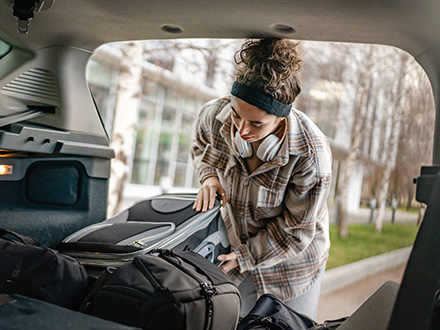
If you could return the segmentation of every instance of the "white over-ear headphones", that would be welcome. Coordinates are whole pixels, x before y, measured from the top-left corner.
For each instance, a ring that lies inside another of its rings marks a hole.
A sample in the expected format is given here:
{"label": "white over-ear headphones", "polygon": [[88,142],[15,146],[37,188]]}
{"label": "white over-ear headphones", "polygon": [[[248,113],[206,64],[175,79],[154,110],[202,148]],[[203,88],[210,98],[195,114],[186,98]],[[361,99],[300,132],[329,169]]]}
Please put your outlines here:
{"label": "white over-ear headphones", "polygon": [[[261,143],[258,148],[256,152],[257,157],[261,160],[265,162],[270,161],[273,159],[280,148],[281,145],[280,140],[275,134],[269,134]],[[235,134],[234,141],[236,149],[242,158],[248,158],[252,156],[253,152],[251,144],[244,140],[237,131]]]}

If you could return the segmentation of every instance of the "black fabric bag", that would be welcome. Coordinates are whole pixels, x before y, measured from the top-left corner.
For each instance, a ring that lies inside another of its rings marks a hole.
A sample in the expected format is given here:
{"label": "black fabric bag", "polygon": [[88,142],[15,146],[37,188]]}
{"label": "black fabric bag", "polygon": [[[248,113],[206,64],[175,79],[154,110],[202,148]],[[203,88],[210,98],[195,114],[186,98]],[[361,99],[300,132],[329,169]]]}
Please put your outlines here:
{"label": "black fabric bag", "polygon": [[249,312],[247,316],[242,319],[239,324],[236,330],[305,330],[316,325],[316,322],[306,316],[296,312],[276,297],[270,294],[263,294],[257,301],[253,309]]}
{"label": "black fabric bag", "polygon": [[49,330],[67,330],[65,329],[77,330],[133,330],[138,328],[129,327],[78,312],[31,298],[19,295],[10,295],[0,294],[0,329],[15,330]]}
{"label": "black fabric bag", "polygon": [[2,229],[0,229],[0,293],[13,294],[18,294],[34,298],[65,307],[73,309],[77,309],[85,295],[88,287],[88,276],[84,267],[72,257],[62,255],[55,251],[39,243],[32,238]]}
{"label": "black fabric bag", "polygon": [[194,252],[186,252],[174,253],[168,250],[160,250],[146,255],[135,257],[134,260],[113,270],[109,268],[97,281],[89,294],[84,301],[81,310],[98,317],[128,325],[153,330],[235,330],[238,320],[241,302],[238,289],[221,270],[205,258]]}

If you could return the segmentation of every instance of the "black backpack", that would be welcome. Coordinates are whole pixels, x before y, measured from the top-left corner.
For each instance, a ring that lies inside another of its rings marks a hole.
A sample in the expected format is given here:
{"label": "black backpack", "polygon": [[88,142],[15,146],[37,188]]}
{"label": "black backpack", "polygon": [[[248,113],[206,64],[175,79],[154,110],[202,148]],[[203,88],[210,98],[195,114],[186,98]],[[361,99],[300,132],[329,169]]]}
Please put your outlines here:
{"label": "black backpack", "polygon": [[236,330],[305,330],[316,325],[316,322],[306,316],[296,312],[276,297],[270,294],[263,294],[257,301],[255,305],[245,318],[241,320]]}
{"label": "black backpack", "polygon": [[0,229],[0,293],[13,294],[18,294],[41,300],[61,306],[73,309],[78,308],[86,293],[88,286],[88,276],[84,267],[77,261],[71,257],[59,254],[58,252],[43,245],[30,237],[24,236],[8,230]]}
{"label": "black backpack", "polygon": [[186,252],[174,253],[168,250],[158,250],[149,254],[136,257],[130,262],[115,269],[108,268],[106,272],[100,276],[89,294],[84,301],[81,310],[98,317],[124,324],[152,330],[214,330],[235,329],[238,322],[241,300],[238,289],[224,273],[212,263],[195,252]]}

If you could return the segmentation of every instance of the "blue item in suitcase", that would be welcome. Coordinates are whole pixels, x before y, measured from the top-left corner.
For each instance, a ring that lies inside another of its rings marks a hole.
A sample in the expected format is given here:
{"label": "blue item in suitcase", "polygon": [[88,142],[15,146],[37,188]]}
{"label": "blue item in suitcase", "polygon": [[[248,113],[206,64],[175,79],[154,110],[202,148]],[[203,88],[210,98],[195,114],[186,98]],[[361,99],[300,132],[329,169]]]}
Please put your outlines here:
{"label": "blue item in suitcase", "polygon": [[88,315],[31,298],[19,295],[12,295],[0,294],[0,329],[17,330],[63,330],[70,329],[75,330],[79,329],[84,330],[119,330],[138,329]]}
{"label": "blue item in suitcase", "polygon": [[192,208],[197,194],[163,194],[139,202],[111,218],[99,223],[84,228],[64,239],[56,248],[64,253],[74,257],[86,266],[118,266],[132,260],[135,256],[142,255],[153,249],[171,249],[175,251],[192,250],[202,255],[216,264],[218,254],[228,253],[230,249],[226,231],[220,213],[220,202],[216,201],[215,206],[207,212],[197,212]]}

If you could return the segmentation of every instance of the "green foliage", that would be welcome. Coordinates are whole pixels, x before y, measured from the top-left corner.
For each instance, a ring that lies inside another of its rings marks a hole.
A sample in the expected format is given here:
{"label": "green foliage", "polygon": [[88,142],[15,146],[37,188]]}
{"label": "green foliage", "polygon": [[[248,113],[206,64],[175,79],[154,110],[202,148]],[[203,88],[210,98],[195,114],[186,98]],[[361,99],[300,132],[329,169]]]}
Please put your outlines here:
{"label": "green foliage", "polygon": [[415,224],[391,223],[384,223],[382,233],[375,232],[373,224],[351,224],[349,227],[349,236],[341,239],[338,235],[338,230],[336,225],[330,225],[330,231],[331,245],[329,259],[327,263],[327,269],[333,268],[356,261],[387,252],[409,246],[413,245],[418,229]]}

